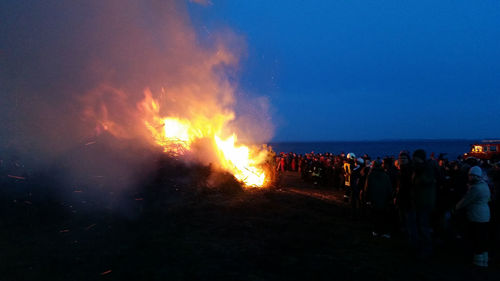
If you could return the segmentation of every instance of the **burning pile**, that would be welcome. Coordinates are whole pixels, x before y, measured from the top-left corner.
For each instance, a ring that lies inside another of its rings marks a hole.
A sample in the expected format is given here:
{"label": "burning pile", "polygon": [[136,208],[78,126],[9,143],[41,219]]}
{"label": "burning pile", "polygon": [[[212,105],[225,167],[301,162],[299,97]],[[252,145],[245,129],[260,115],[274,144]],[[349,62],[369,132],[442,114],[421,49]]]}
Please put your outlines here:
{"label": "burning pile", "polygon": [[[107,1],[89,0],[83,4],[75,3],[64,5],[50,2],[24,9],[22,5],[13,5],[17,8],[7,19],[13,27],[6,33],[8,44],[2,48],[2,61],[6,66],[0,74],[0,80],[7,83],[2,88],[4,109],[0,111],[0,116],[7,128],[1,131],[3,142],[22,151],[38,151],[39,162],[52,161],[84,144],[88,148],[99,142],[111,142],[101,153],[124,155],[129,159],[143,159],[139,149],[155,147],[177,157],[229,171],[246,186],[265,186],[268,174],[263,167],[267,153],[266,149],[246,145],[265,142],[271,135],[267,120],[266,100],[243,92],[238,86],[239,60],[245,53],[246,46],[243,39],[226,28],[215,30],[211,25],[203,26],[205,19],[190,19],[201,11],[192,8],[202,1],[111,0]],[[115,174],[130,175],[139,164],[126,163],[125,167]],[[82,163],[76,163],[70,169],[77,175],[88,167]],[[90,169],[103,163],[88,153]],[[120,170],[110,165],[105,169]]]}
{"label": "burning pile", "polygon": [[[206,164],[211,163],[212,167],[227,171],[246,186],[264,187],[269,179],[265,166],[268,150],[257,146],[247,146],[238,142],[237,134],[247,144],[253,143],[257,136],[263,141],[261,128],[265,127],[261,119],[265,110],[248,101],[239,103],[252,108],[252,113],[236,119],[235,109],[236,76],[240,54],[245,48],[241,39],[226,29],[223,33],[212,33],[210,39],[201,43],[197,33],[191,24],[183,4],[173,1],[165,2],[160,10],[154,9],[154,21],[148,12],[145,16],[135,8],[135,1],[130,2],[131,7],[126,12],[137,14],[126,18],[114,8],[124,9],[124,5],[120,0],[103,15],[102,22],[120,22],[119,28],[110,28],[113,39],[102,43],[109,46],[109,53],[96,64],[103,77],[96,78],[100,83],[92,88],[80,99],[84,105],[83,118],[96,136],[105,131],[120,139],[139,140],[143,143],[161,148],[165,153],[190,161]],[[150,23],[147,30],[143,29],[144,17]],[[107,38],[108,33],[98,39]],[[146,10],[153,8],[146,5]]]}
{"label": "burning pile", "polygon": [[266,159],[267,151],[249,147],[244,145],[236,145],[237,137],[234,133],[225,139],[222,137],[223,129],[228,122],[234,118],[232,113],[222,114],[216,114],[211,118],[206,116],[200,115],[192,119],[188,119],[169,116],[160,116],[160,106],[157,100],[153,99],[150,91],[146,91],[144,100],[141,102],[139,107],[146,118],[144,120],[144,124],[150,133],[152,138],[156,144],[164,148],[164,152],[169,153],[175,156],[182,156],[190,153],[193,149],[193,145],[200,143],[207,145],[216,152],[217,162],[221,168],[230,172],[240,181],[247,186],[261,187],[266,184],[266,174],[263,168],[264,163]]}

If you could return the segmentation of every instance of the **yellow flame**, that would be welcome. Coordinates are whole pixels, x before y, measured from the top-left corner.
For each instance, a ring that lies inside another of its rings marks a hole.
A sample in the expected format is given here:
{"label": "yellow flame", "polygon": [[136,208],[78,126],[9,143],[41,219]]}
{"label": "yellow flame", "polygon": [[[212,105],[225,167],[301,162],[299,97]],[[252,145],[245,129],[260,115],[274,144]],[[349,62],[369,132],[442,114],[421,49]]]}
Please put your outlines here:
{"label": "yellow flame", "polygon": [[179,156],[192,149],[192,144],[197,140],[205,138],[211,140],[215,149],[219,166],[233,174],[235,178],[243,183],[247,186],[261,187],[265,185],[266,179],[266,174],[262,166],[265,160],[266,152],[252,149],[244,145],[237,145],[237,136],[234,134],[224,140],[220,137],[222,129],[227,122],[233,118],[232,112],[216,114],[211,118],[204,116],[197,116],[191,119],[172,117],[160,118],[160,108],[159,104],[152,96],[150,92],[145,92],[145,98],[139,105],[144,115],[144,124],[149,131],[155,143],[163,147],[164,151]]}
{"label": "yellow flame", "polygon": [[223,167],[231,171],[236,178],[247,185],[254,186],[263,186],[266,178],[265,172],[257,167],[260,162],[259,159],[255,159],[251,158],[250,151],[247,146],[236,146],[235,143],[237,138],[235,134],[225,140],[223,140],[215,134],[214,138],[220,153]]}

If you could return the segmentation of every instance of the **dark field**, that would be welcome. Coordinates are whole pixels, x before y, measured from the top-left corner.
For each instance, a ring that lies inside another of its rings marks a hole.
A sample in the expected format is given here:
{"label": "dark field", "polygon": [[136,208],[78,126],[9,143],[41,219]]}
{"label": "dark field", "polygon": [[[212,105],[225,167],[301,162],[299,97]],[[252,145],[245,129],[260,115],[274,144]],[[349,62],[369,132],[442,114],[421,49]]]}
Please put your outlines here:
{"label": "dark field", "polygon": [[[418,260],[411,255],[402,236],[389,239],[371,237],[369,224],[364,220],[354,221],[349,218],[349,209],[339,200],[340,193],[313,188],[302,183],[295,174],[285,174],[278,189],[240,191],[234,186],[204,190],[192,182],[184,183],[178,180],[185,170],[157,177],[142,187],[119,194],[109,193],[97,195],[84,188],[72,187],[70,192],[63,197],[47,186],[55,183],[43,178],[25,179],[5,179],[2,190],[0,237],[0,280],[319,280],[500,280],[500,273],[497,256],[488,269],[478,269],[469,265],[470,258],[459,247],[459,243],[439,246],[430,260]],[[201,178],[206,171],[200,169],[195,174]]]}

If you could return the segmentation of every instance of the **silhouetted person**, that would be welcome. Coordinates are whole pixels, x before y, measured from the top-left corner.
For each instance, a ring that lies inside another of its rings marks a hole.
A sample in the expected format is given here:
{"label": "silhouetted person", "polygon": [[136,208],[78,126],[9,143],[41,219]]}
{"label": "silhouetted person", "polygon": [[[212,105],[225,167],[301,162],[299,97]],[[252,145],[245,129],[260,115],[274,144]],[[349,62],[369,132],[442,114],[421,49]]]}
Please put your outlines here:
{"label": "silhouetted person", "polygon": [[401,227],[402,226],[406,234],[409,234],[408,230],[409,228],[408,221],[409,223],[408,217],[414,215],[415,210],[415,206],[411,196],[412,188],[412,177],[413,171],[409,152],[405,151],[401,151],[398,157],[398,168],[399,170],[396,187],[396,206],[399,214]]}
{"label": "silhouetted person", "polygon": [[415,207],[414,211],[409,213],[408,220],[409,232],[410,240],[415,248],[418,252],[419,256],[424,258],[430,256],[432,253],[432,243],[430,218],[435,206],[436,196],[436,175],[434,162],[427,160],[425,150],[419,149],[413,153],[413,165],[411,199]]}
{"label": "silhouetted person", "polygon": [[354,167],[351,172],[351,184],[350,189],[351,191],[350,198],[352,214],[352,218],[356,219],[360,217],[361,204],[360,197],[360,192],[364,185],[364,181],[361,177],[361,172],[363,168],[362,165],[364,166],[364,161],[361,157],[355,160]]}
{"label": "silhouetted person", "polygon": [[389,224],[390,218],[389,213],[389,209],[392,202],[392,187],[390,179],[383,169],[380,161],[374,161],[372,164],[372,168],[366,181],[366,185],[364,191],[365,201],[370,205],[371,219],[372,217],[373,230],[372,235],[376,236],[380,235],[387,238],[390,238],[389,229]]}

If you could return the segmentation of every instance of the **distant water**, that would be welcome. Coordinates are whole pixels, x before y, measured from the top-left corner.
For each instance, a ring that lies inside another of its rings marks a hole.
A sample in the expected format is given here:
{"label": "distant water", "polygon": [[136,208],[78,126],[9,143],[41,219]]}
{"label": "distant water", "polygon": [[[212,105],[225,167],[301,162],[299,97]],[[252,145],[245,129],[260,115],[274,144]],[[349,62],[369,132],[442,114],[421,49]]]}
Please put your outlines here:
{"label": "distant water", "polygon": [[441,153],[446,153],[446,158],[453,160],[469,151],[471,144],[481,142],[474,140],[388,140],[386,141],[349,141],[327,142],[282,142],[270,143],[274,151],[279,152],[292,152],[300,154],[309,153],[313,151],[316,153],[323,153],[328,152],[336,154],[353,152],[357,156],[361,156],[366,153],[372,158],[390,156],[397,156],[401,150],[407,150],[411,153],[417,149],[424,149],[429,157],[433,151],[436,157]]}

